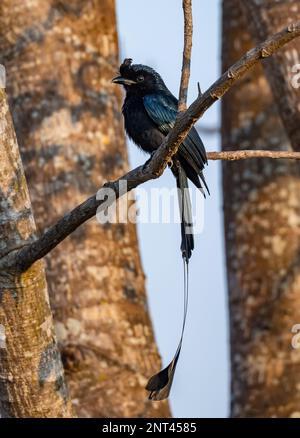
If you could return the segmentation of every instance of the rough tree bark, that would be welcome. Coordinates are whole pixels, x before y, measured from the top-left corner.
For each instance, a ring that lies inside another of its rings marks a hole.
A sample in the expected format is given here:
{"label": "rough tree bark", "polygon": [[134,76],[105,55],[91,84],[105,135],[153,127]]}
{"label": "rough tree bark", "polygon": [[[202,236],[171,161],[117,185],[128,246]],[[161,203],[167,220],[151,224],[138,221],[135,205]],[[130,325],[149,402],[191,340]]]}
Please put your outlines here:
{"label": "rough tree bark", "polygon": [[[300,47],[300,40],[296,39],[263,63],[267,78],[272,90],[281,118],[294,150],[300,150]],[[262,41],[267,37],[278,31],[282,26],[286,26],[300,19],[300,4],[299,0],[265,0],[258,2],[254,0],[240,0],[247,18],[248,26],[251,32],[254,42]]]}
{"label": "rough tree bark", "polygon": [[[300,237],[300,181],[298,164],[292,161],[264,160],[253,160],[223,164],[223,177],[226,253],[227,260],[230,318],[232,389],[232,417],[299,417],[300,393],[299,389],[300,351],[291,348],[292,327],[300,321],[300,263],[299,251]],[[222,142],[224,150],[248,148],[282,150],[291,147],[282,125],[261,66],[258,66],[224,97],[222,108]],[[242,53],[253,45],[247,30],[247,22],[242,15],[238,0],[225,0],[223,4],[223,70],[239,57]]]}
{"label": "rough tree bark", "polygon": [[[111,81],[118,68],[118,51],[114,2],[107,0],[100,1],[84,0],[3,0],[0,6],[0,60],[7,68],[8,92],[29,186],[38,228],[43,229],[53,223],[68,210],[94,192],[107,180],[118,177],[127,170],[128,164],[120,110],[120,95]],[[78,416],[141,416],[170,416],[167,403],[154,404],[147,401],[144,386],[149,376],[159,369],[160,362],[147,309],[144,276],[140,261],[135,226],[122,224],[100,226],[94,218],[85,227],[78,230],[47,257],[47,277],[58,336],[73,403]]]}
{"label": "rough tree bark", "polygon": [[[48,294],[43,261],[38,261],[26,273],[22,274],[8,267],[0,270],[0,417],[67,417],[71,415],[71,407],[65,382],[63,368],[54,333],[54,329]],[[36,231],[27,186],[16,139],[4,91],[0,88],[0,237],[0,258],[29,242],[33,240]]]}

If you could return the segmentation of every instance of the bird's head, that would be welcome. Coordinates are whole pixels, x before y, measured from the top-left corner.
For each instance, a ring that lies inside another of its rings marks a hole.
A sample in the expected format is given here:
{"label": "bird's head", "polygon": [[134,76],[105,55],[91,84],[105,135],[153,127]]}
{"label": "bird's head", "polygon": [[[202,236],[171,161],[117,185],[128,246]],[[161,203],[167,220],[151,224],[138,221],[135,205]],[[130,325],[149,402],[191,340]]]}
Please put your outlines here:
{"label": "bird's head", "polygon": [[160,75],[153,69],[147,66],[139,64],[132,64],[132,59],[128,58],[123,61],[120,67],[120,75],[114,78],[112,81],[114,83],[123,85],[127,93],[131,93],[135,94],[144,95],[166,87]]}

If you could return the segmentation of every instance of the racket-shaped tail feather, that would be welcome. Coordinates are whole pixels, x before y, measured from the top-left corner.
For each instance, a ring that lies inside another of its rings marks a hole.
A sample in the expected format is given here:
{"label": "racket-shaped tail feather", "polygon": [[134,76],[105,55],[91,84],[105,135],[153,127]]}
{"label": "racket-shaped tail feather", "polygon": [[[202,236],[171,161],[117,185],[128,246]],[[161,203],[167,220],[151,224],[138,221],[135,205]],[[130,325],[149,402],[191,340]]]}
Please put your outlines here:
{"label": "racket-shaped tail feather", "polygon": [[180,340],[174,357],[167,367],[151,377],[146,386],[146,390],[150,391],[149,398],[150,400],[159,401],[168,398],[172,385],[176,368],[181,351],[186,320],[188,304],[188,262],[194,248],[194,242],[192,230],[192,216],[191,203],[188,188],[188,183],[186,175],[183,169],[178,165],[178,172],[176,177],[178,190],[179,208],[181,219],[181,249],[184,265],[184,313],[183,322]]}

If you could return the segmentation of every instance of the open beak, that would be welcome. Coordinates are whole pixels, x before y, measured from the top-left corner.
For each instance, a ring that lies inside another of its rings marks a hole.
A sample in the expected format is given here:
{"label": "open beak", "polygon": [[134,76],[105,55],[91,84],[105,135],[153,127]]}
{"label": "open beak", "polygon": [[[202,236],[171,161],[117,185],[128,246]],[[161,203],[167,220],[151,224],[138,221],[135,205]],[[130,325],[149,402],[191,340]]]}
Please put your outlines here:
{"label": "open beak", "polygon": [[124,78],[122,76],[118,76],[112,79],[112,83],[124,85],[131,85],[136,84],[136,82],[132,80]]}

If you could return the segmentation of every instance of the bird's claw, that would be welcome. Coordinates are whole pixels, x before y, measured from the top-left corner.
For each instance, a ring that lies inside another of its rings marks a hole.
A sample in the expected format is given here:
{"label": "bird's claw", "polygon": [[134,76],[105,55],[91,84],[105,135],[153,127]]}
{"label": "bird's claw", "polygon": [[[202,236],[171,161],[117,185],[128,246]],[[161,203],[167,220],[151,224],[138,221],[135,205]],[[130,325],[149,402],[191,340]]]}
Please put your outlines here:
{"label": "bird's claw", "polygon": [[172,157],[170,160],[169,158],[168,165],[171,169],[174,163]]}

